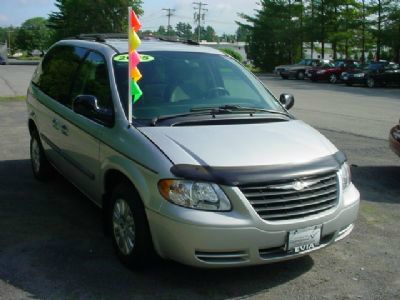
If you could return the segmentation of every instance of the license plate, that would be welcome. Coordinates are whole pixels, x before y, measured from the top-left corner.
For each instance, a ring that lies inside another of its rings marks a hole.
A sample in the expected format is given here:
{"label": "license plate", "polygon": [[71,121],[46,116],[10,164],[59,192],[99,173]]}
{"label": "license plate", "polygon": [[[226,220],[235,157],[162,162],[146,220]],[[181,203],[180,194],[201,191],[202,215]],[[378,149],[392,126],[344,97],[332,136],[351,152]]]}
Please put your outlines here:
{"label": "license plate", "polygon": [[311,73],[307,73],[307,76],[310,77],[313,75]]}
{"label": "license plate", "polygon": [[288,236],[287,249],[288,253],[299,253],[305,251],[310,250],[314,248],[320,244],[321,231],[322,225],[317,225],[309,227],[290,231]]}
{"label": "license plate", "polygon": [[348,78],[349,77],[345,76],[344,75],[343,80],[348,80]]}

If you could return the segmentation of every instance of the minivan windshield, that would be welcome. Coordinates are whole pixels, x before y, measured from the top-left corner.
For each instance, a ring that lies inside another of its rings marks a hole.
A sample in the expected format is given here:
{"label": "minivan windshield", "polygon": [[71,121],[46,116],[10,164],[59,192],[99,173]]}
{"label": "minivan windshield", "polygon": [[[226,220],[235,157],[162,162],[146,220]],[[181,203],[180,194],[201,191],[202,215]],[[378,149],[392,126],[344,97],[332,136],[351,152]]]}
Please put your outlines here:
{"label": "minivan windshield", "polygon": [[[279,103],[251,73],[234,60],[224,55],[215,54],[169,51],[155,51],[153,52],[142,52],[142,61],[138,67],[143,77],[138,83],[143,93],[142,97],[133,106],[133,118],[138,119],[151,119],[171,115],[189,113],[207,107],[235,106],[276,111],[286,113]],[[118,90],[122,103],[128,96],[128,64],[126,60],[118,59],[118,54],[114,59],[114,70]]]}

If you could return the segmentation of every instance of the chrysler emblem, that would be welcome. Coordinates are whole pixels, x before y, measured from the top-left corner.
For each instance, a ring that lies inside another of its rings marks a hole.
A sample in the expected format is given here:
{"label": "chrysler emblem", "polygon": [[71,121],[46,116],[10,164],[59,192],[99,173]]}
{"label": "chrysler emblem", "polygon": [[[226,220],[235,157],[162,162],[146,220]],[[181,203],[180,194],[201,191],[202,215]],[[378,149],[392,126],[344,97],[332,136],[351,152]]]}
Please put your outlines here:
{"label": "chrysler emblem", "polygon": [[307,184],[302,181],[298,181],[296,180],[293,184],[293,186],[292,184],[294,190],[298,191],[303,190],[306,186],[307,188]]}
{"label": "chrysler emblem", "polygon": [[300,180],[295,180],[294,182],[285,184],[279,184],[271,186],[268,186],[268,188],[273,189],[286,190],[293,189],[297,191],[300,191],[311,186],[316,184],[320,182],[319,178],[315,180],[308,180],[304,181]]}

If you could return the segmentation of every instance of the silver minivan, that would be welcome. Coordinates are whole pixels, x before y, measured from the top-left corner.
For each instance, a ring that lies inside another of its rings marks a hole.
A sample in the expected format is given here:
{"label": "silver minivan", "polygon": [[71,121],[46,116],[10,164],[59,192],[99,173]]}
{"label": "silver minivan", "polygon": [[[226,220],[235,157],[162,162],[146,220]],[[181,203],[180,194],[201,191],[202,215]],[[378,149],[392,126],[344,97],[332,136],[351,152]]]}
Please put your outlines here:
{"label": "silver minivan", "polygon": [[360,194],[351,182],[350,170],[345,155],[317,131],[287,112],[294,104],[293,95],[283,94],[277,100],[258,79],[232,58],[214,49],[189,43],[145,40],[140,47],[141,61],[139,68],[143,76],[139,83],[144,95],[130,107],[128,100],[128,80],[127,40],[102,36],[84,36],[58,42],[48,52],[35,72],[28,90],[27,104],[31,139],[30,148],[33,173],[38,180],[47,180],[55,168],[104,211],[104,224],[111,237],[118,257],[129,267],[146,266],[157,255],[189,265],[206,268],[257,265],[294,258],[325,247],[344,238],[352,231],[358,213]]}

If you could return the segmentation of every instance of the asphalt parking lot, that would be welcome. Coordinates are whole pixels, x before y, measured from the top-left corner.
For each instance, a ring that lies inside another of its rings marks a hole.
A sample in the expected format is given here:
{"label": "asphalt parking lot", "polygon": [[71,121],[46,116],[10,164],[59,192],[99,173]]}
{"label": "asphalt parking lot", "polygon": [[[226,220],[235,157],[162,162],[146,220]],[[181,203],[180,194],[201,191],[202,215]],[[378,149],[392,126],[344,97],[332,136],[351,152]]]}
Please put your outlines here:
{"label": "asphalt parking lot", "polygon": [[[191,268],[172,262],[160,261],[148,269],[134,272],[123,267],[115,257],[109,239],[103,235],[101,228],[101,212],[87,199],[70,184],[60,176],[45,184],[35,181],[31,173],[29,158],[29,136],[26,124],[25,104],[20,101],[0,101],[0,299],[199,299],[400,299],[400,184],[400,159],[390,151],[387,142],[388,129],[395,124],[400,116],[400,88],[371,90],[358,87],[347,88],[339,85],[316,84],[291,80],[285,81],[270,76],[261,78],[277,96],[284,91],[293,93],[296,98],[294,114],[317,128],[347,154],[352,165],[353,181],[360,190],[362,199],[360,214],[354,231],[346,240],[308,256],[287,262],[248,268],[224,270],[204,270]],[[27,89],[18,85],[21,90]]]}

